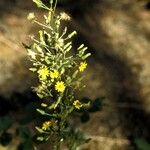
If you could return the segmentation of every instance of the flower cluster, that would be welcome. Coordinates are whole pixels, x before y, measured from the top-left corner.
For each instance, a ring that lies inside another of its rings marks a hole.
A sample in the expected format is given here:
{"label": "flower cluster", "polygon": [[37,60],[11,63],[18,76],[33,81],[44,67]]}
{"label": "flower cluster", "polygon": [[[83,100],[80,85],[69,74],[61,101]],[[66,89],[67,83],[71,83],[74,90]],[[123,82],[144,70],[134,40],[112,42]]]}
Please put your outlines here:
{"label": "flower cluster", "polygon": [[56,122],[52,120],[51,121],[47,121],[43,123],[42,128],[42,130],[46,131],[50,129],[48,128],[55,126],[56,124]]}

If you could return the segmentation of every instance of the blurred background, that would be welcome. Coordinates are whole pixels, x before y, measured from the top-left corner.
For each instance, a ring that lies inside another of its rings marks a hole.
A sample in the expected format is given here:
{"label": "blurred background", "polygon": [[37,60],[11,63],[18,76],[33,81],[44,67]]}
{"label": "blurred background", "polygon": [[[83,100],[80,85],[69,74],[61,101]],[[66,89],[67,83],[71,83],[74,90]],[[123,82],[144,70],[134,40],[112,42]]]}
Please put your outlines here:
{"label": "blurred background", "polygon": [[[78,124],[92,139],[89,143],[84,145],[81,149],[88,150],[150,150],[149,142],[150,142],[150,0],[59,0],[58,7],[58,11],[62,10],[68,13],[73,19],[67,23],[70,30],[74,30],[78,31],[78,37],[74,39],[75,43],[85,43],[89,48],[89,52],[93,53],[89,61],[89,65],[85,75],[86,88],[81,92],[76,94],[81,98],[86,97],[93,100],[104,97],[102,106],[100,111],[83,116],[83,118],[88,116],[89,120],[82,123],[78,122]],[[8,123],[12,118],[13,127],[8,129],[5,136],[0,135],[0,141],[1,143],[0,150],[16,150],[16,147],[19,143],[17,138],[11,137],[17,125],[16,121],[20,122],[23,115],[27,112],[29,107],[34,108],[32,104],[39,100],[32,91],[31,86],[35,85],[36,79],[28,69],[31,64],[28,59],[26,51],[21,43],[28,43],[28,35],[34,33],[36,29],[26,18],[27,14],[34,11],[37,16],[41,17],[45,13],[42,9],[37,9],[31,0],[0,0],[0,117],[0,131],[4,122]],[[9,136],[11,140],[9,144],[5,144],[5,137],[7,140]],[[44,146],[40,150],[47,150]],[[48,3],[48,0],[43,0],[43,2]],[[26,150],[30,150],[28,147]]]}

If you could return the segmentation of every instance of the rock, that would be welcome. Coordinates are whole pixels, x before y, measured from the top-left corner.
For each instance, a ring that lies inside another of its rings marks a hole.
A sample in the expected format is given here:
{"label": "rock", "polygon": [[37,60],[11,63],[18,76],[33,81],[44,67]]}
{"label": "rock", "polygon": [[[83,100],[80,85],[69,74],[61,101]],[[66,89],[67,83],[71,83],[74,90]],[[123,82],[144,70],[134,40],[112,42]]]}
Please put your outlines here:
{"label": "rock", "polygon": [[23,42],[27,42],[27,34],[29,33],[30,27],[30,26],[26,19],[26,14],[28,13],[18,12],[18,14],[7,14],[3,15],[1,19],[0,30],[0,50],[1,48],[0,55],[0,95],[2,95],[6,96],[10,95],[14,92],[24,92],[22,91],[29,89],[32,84],[34,80],[31,73],[28,70],[28,66],[29,68],[30,64],[28,60],[26,51],[22,45]]}

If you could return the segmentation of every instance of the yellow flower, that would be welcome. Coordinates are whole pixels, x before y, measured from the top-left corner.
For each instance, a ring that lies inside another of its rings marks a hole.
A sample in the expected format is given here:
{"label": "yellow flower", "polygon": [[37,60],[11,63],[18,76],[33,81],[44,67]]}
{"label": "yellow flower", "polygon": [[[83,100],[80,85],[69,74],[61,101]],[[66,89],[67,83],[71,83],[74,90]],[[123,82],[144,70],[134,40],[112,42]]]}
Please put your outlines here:
{"label": "yellow flower", "polygon": [[59,92],[64,92],[65,88],[64,82],[62,81],[58,81],[55,86],[55,90],[57,90]]}
{"label": "yellow flower", "polygon": [[50,76],[52,79],[57,78],[58,78],[59,74],[60,73],[56,70],[52,71],[54,72],[50,72]]}
{"label": "yellow flower", "polygon": [[56,124],[55,121],[48,121],[44,122],[42,126],[42,130],[48,130],[48,129]]}
{"label": "yellow flower", "polygon": [[60,13],[60,18],[63,20],[69,21],[71,19],[69,15],[64,12]]}
{"label": "yellow flower", "polygon": [[79,67],[79,71],[82,72],[86,69],[87,65],[87,63],[85,62],[81,62]]}
{"label": "yellow flower", "polygon": [[82,105],[79,100],[75,100],[73,104],[74,105],[76,109],[80,109],[82,106]]}
{"label": "yellow flower", "polygon": [[47,67],[40,67],[40,69],[38,71],[39,76],[40,80],[46,80],[49,75],[49,71]]}
{"label": "yellow flower", "polygon": [[34,20],[35,17],[34,13],[29,13],[27,17],[28,20]]}

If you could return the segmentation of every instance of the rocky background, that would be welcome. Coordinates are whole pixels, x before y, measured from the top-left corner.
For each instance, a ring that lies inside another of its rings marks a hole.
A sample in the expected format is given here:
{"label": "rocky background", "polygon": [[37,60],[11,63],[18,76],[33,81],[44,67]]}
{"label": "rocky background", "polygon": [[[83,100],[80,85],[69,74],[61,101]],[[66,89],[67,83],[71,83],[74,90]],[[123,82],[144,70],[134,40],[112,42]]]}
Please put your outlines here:
{"label": "rocky background", "polygon": [[[63,9],[72,16],[72,20],[69,24],[70,29],[78,31],[78,35],[79,41],[75,40],[76,44],[83,42],[88,46],[92,56],[89,60],[89,66],[86,73],[85,83],[88,84],[82,93],[79,93],[80,97],[88,97],[92,99],[103,96],[105,97],[103,109],[99,112],[92,114],[89,122],[81,125],[82,127],[92,138],[91,142],[83,146],[81,149],[88,150],[129,150],[136,149],[132,142],[134,138],[142,138],[150,140],[150,1],[146,0],[79,0],[64,0],[59,3],[59,9]],[[30,64],[26,55],[26,52],[22,45],[22,42],[28,42],[28,35],[35,31],[34,30],[33,25],[27,21],[26,16],[29,12],[34,11],[40,16],[45,13],[35,8],[31,0],[26,0],[26,2],[19,0],[1,0],[0,3],[0,94],[1,96],[0,103],[4,104],[3,98],[6,97],[8,102],[14,93],[24,94],[26,91],[30,91],[30,86],[34,84],[36,79],[33,76],[28,70]],[[1,110],[4,105],[0,105]]]}

